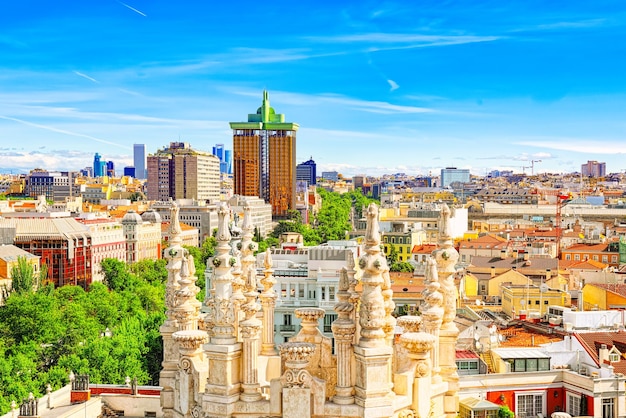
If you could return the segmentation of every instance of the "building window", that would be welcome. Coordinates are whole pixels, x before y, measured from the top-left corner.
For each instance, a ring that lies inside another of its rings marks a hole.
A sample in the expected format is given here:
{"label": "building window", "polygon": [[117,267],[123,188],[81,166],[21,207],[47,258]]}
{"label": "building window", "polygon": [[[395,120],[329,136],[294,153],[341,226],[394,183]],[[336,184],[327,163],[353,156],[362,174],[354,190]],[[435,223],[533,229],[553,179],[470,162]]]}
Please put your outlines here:
{"label": "building window", "polygon": [[520,394],[516,396],[516,416],[522,418],[526,418],[537,417],[539,413],[545,416],[544,405],[544,394]]}
{"label": "building window", "polygon": [[335,288],[334,286],[330,286],[329,289],[329,301],[334,301],[335,299]]}
{"label": "building window", "polygon": [[286,325],[292,325],[292,315],[290,314],[284,314],[283,319],[283,324]]}
{"label": "building window", "polygon": [[574,256],[574,260],[576,261],[580,261],[580,254],[575,254]]}
{"label": "building window", "polygon": [[614,399],[612,398],[604,398],[606,399],[602,399],[602,417],[605,418],[613,418],[615,417],[614,410]]}
{"label": "building window", "polygon": [[574,394],[568,393],[567,396],[567,400],[566,409],[568,413],[572,416],[579,416],[580,414],[580,406],[581,400],[580,396]]}
{"label": "building window", "polygon": [[604,263],[608,263],[608,257],[607,255],[603,255],[602,258],[602,262]]}
{"label": "building window", "polygon": [[337,318],[337,314],[328,314],[324,316],[324,326],[323,331],[326,333],[331,333],[332,331],[332,324]]}

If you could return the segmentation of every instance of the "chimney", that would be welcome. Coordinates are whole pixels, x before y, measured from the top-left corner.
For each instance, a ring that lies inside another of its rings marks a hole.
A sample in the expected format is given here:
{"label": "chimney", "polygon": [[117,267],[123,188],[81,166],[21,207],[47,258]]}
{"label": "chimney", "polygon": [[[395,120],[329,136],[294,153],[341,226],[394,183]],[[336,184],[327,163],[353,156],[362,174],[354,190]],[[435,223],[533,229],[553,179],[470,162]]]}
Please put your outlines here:
{"label": "chimney", "polygon": [[551,269],[549,268],[547,269],[546,270],[546,279],[544,280],[549,281],[551,278]]}
{"label": "chimney", "polygon": [[496,276],[495,267],[496,266],[491,266],[490,272],[491,274],[491,278],[494,278]]}
{"label": "chimney", "polygon": [[609,359],[609,351],[606,344],[602,344],[599,350],[598,356],[599,358],[599,363],[602,364],[606,361],[610,360]]}
{"label": "chimney", "polygon": [[502,260],[506,259],[507,255],[507,253],[505,249],[502,249],[500,252],[500,257]]}
{"label": "chimney", "polygon": [[530,254],[528,253],[524,253],[523,256],[524,261],[528,261],[529,259]]}

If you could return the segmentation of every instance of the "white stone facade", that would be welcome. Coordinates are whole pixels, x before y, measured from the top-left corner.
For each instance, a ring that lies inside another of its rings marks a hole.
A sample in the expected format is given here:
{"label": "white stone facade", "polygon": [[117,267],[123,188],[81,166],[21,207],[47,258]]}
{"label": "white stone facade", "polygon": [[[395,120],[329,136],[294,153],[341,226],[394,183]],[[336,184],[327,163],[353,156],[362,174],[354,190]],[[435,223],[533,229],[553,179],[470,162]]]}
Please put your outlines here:
{"label": "white stone facade", "polygon": [[[335,286],[333,299],[324,299],[322,305],[328,308],[302,307],[294,309],[293,314],[301,320],[301,330],[287,342],[274,346],[274,315],[283,291],[274,275],[273,253],[266,252],[262,261],[262,280],[257,280],[257,262],[252,254],[256,250],[249,206],[245,204],[241,240],[232,245],[229,227],[230,209],[227,205],[219,205],[216,255],[213,260],[214,274],[205,302],[207,313],[200,314],[192,257],[181,247],[177,231],[178,215],[175,209],[172,214],[171,245],[166,251],[168,278],[166,293],[167,318],[161,329],[164,346],[164,358],[160,381],[162,387],[161,404],[165,418],[206,417],[457,417],[459,379],[455,363],[455,347],[458,331],[454,323],[456,299],[453,277],[458,254],[452,246],[449,224],[450,212],[444,208],[439,223],[440,249],[433,253],[430,265],[426,315],[423,322],[399,321],[406,331],[395,341],[396,319],[391,315],[394,305],[387,263],[381,252],[377,206],[371,205],[367,211],[367,227],[363,254],[342,259],[338,278],[334,277],[322,286]],[[319,331],[319,322],[333,310],[336,318],[331,325],[333,340]],[[322,267],[318,280],[318,285],[325,280]],[[295,283],[294,292],[300,293],[299,283]],[[356,276],[356,265],[362,274]]]}

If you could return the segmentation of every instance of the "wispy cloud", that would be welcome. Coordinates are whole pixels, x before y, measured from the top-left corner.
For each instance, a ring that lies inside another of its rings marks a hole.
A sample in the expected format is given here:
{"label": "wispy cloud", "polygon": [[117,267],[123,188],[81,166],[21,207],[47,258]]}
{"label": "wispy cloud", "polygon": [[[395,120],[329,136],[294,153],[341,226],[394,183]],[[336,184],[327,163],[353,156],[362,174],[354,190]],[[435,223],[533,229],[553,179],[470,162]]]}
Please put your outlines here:
{"label": "wispy cloud", "polygon": [[39,124],[16,118],[0,115],[0,119],[11,121],[25,125],[58,133],[71,136],[82,138],[89,139],[93,141],[110,145],[126,149],[130,149],[131,147],[100,138],[89,135],[79,133],[57,128],[51,126]]}
{"label": "wispy cloud", "polygon": [[563,137],[550,137],[540,138],[536,137],[531,140],[524,140],[516,141],[516,144],[535,147],[552,149],[582,153],[599,154],[605,154],[609,155],[626,153],[626,143],[622,140],[608,140],[600,142],[591,139]]}
{"label": "wispy cloud", "polygon": [[73,73],[88,80],[93,82],[94,83],[99,84],[101,83],[97,80],[81,72],[77,71],[73,71]]}
{"label": "wispy cloud", "polygon": [[147,17],[147,15],[143,12],[127,4],[120,1],[118,1],[118,3],[139,14],[145,17]]}
{"label": "wispy cloud", "polygon": [[[349,107],[352,109],[371,113],[390,114],[432,113],[437,111],[434,109],[423,107],[400,105],[382,101],[372,101],[352,98],[341,95],[333,94],[314,94],[312,95],[288,92],[272,91],[272,97],[279,97],[281,102],[288,104],[306,106],[317,106],[323,104],[335,104],[340,106]],[[254,97],[259,97],[258,91],[238,90],[234,90],[233,93],[236,94]]]}
{"label": "wispy cloud", "polygon": [[325,36],[307,37],[308,40],[321,43],[346,44],[374,44],[379,46],[369,46],[366,51],[373,52],[385,50],[404,49],[443,46],[495,41],[501,39],[501,36],[454,35],[432,35],[397,33],[390,33],[376,32],[374,33],[369,33],[329,36]]}
{"label": "wispy cloud", "polygon": [[585,19],[587,20],[569,21],[562,21],[538,24],[533,26],[527,26],[513,29],[508,32],[519,32],[542,31],[564,30],[573,29],[571,30],[599,27],[604,26],[610,23],[610,21],[606,19]]}
{"label": "wispy cloud", "polygon": [[387,82],[389,83],[390,87],[390,91],[394,91],[396,90],[400,87],[394,80],[388,79]]}

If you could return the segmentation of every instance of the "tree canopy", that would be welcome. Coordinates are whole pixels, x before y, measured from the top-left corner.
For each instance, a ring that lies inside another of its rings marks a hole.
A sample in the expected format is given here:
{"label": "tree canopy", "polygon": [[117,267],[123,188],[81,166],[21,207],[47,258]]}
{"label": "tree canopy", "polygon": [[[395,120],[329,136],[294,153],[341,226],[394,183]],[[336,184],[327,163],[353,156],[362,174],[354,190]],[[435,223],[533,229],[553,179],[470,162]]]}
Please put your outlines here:
{"label": "tree canopy", "polygon": [[41,286],[35,291],[14,292],[7,298],[5,306],[0,307],[0,415],[9,411],[11,401],[21,402],[31,392],[37,397],[44,395],[47,383],[55,390],[67,383],[69,372],[88,374],[93,383],[123,383],[126,376],[136,377],[140,384],[157,384],[162,358],[162,343],[158,327],[164,320],[164,292],[167,273],[164,260],[147,260],[129,266],[117,260],[108,259],[101,263],[106,282],[92,284],[88,292],[77,286],[64,286],[56,289],[50,284]]}

